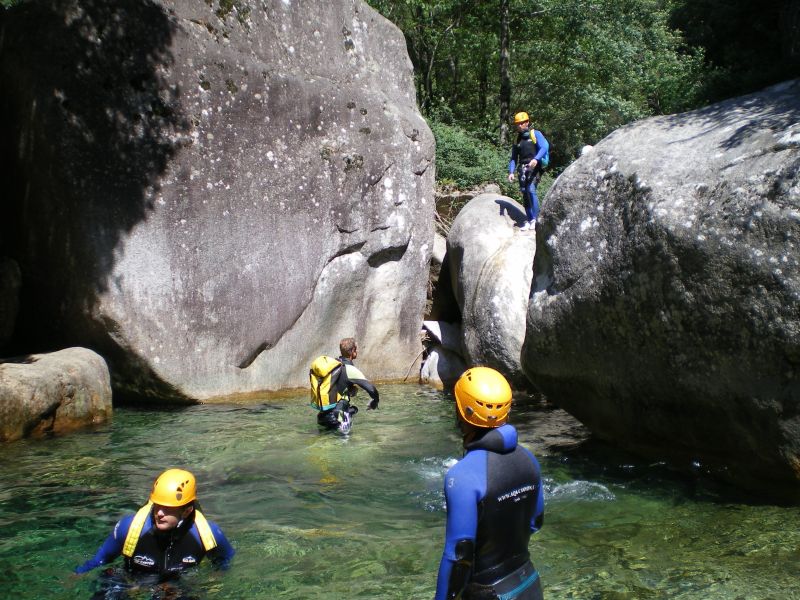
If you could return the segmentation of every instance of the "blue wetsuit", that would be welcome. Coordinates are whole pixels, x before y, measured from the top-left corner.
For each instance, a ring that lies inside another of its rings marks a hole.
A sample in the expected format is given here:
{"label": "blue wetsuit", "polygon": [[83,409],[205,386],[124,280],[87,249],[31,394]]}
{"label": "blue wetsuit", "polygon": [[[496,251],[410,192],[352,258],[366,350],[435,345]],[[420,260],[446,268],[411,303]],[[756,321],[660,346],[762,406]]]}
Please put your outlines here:
{"label": "blue wetsuit", "polygon": [[528,546],[529,539],[543,524],[544,504],[539,463],[532,453],[517,443],[517,431],[507,424],[495,429],[491,429],[479,439],[467,445],[465,456],[446,473],[444,489],[447,505],[446,540],[438,574],[435,600],[454,598],[463,591],[465,599],[472,591],[493,591],[501,600],[520,599],[540,599],[542,595],[538,574],[530,561]]}
{"label": "blue wetsuit", "polygon": [[[179,572],[200,562],[207,553],[201,540],[199,532],[194,522],[194,511],[190,516],[182,522],[173,530],[161,532],[154,526],[152,513],[145,521],[132,557],[125,557],[125,567],[127,571],[137,573],[157,573],[162,574]],[[135,515],[131,514],[122,518],[97,552],[94,557],[75,569],[75,573],[85,573],[99,566],[109,564],[122,554],[124,544],[130,527]],[[217,524],[212,521],[207,521],[216,541],[217,546],[208,552],[209,557],[217,568],[226,568],[235,551]]]}
{"label": "blue wetsuit", "polygon": [[[512,147],[512,151],[508,169],[509,175],[518,171],[518,180],[528,221],[534,221],[538,216],[540,210],[537,189],[543,168],[542,159],[549,154],[549,143],[541,132],[531,129],[519,134],[516,142]],[[534,159],[538,161],[534,170],[527,169],[527,164]]]}

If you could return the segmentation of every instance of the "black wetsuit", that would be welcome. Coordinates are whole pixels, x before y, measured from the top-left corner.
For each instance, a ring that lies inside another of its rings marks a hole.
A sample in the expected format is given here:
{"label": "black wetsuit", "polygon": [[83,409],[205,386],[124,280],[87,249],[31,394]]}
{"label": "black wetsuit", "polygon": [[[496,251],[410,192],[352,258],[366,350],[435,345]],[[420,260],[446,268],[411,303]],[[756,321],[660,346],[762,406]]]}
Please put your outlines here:
{"label": "black wetsuit", "polygon": [[337,381],[337,390],[342,398],[332,409],[318,411],[317,420],[319,425],[328,429],[339,430],[345,432],[349,431],[351,419],[358,411],[358,407],[350,404],[352,397],[356,395],[357,390],[355,386],[361,387],[371,398],[369,408],[377,409],[379,401],[379,393],[377,389],[349,359],[340,356],[337,360],[342,363],[344,372]]}
{"label": "black wetsuit", "polygon": [[[103,572],[95,583],[95,593],[91,600],[112,600],[130,598],[131,590],[138,587],[151,587],[154,591],[154,598],[168,597],[175,600],[194,598],[173,581],[184,571],[196,565],[207,556],[217,568],[225,569],[236,552],[215,521],[207,521],[217,545],[211,551],[206,551],[196,524],[196,510],[175,529],[162,532],[154,526],[152,511],[145,521],[131,556],[125,556],[123,572],[110,568]],[[110,564],[123,553],[124,544],[136,514],[132,513],[121,518],[94,557],[75,569],[75,573],[85,573],[97,567]]]}
{"label": "black wetsuit", "polygon": [[[177,571],[194,566],[204,558],[206,551],[195,523],[195,513],[193,513],[173,530],[161,532],[154,526],[152,512],[144,524],[133,553],[132,557],[125,557],[126,570],[137,573],[164,573]],[[120,520],[94,557],[75,569],[75,573],[84,573],[99,566],[110,563],[122,554],[125,540],[136,513],[127,515]],[[215,564],[225,567],[235,552],[217,524],[212,521],[207,521],[218,545],[210,552],[210,557]]]}

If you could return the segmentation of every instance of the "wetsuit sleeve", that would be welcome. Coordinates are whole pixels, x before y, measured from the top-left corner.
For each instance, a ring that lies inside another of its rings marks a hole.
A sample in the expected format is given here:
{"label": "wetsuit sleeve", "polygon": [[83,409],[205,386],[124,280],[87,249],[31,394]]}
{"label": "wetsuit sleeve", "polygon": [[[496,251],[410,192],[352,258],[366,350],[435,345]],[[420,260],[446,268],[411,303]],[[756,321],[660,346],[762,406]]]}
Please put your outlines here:
{"label": "wetsuit sleeve", "polygon": [[512,147],[511,156],[508,169],[509,174],[515,173],[516,169],[516,162],[518,158],[518,147],[515,143]]}
{"label": "wetsuit sleeve", "polygon": [[548,153],[549,149],[549,143],[542,133],[538,130],[534,130],[535,139],[538,147],[538,151],[534,158],[539,161]]}
{"label": "wetsuit sleeve", "polygon": [[363,389],[369,395],[372,400],[375,405],[379,402],[379,393],[377,389],[364,375],[359,369],[352,365],[348,364],[346,367],[346,374],[350,383],[357,385]]}
{"label": "wetsuit sleeve", "polygon": [[543,525],[544,517],[544,505],[543,488],[541,480],[541,473],[540,466],[537,459],[535,457],[526,447],[525,452],[529,455],[536,468],[537,478],[536,484],[537,490],[536,504],[530,526],[532,534],[539,531]]}
{"label": "wetsuit sleeve", "polygon": [[111,562],[121,555],[124,543],[128,533],[129,528],[134,516],[135,515],[131,514],[124,517],[115,525],[114,529],[96,553],[94,557],[81,565],[75,568],[74,572],[78,574],[85,573],[97,567]]}
{"label": "wetsuit sleeve", "polygon": [[486,490],[485,451],[472,451],[445,475],[444,491],[447,509],[445,544],[438,573],[435,600],[446,600],[453,567],[457,560],[456,545],[460,540],[476,540],[478,517],[478,505]]}
{"label": "wetsuit sleeve", "polygon": [[213,565],[220,570],[225,570],[230,566],[230,562],[236,552],[227,538],[217,524],[213,522],[208,522],[218,546],[209,553],[209,557]]}

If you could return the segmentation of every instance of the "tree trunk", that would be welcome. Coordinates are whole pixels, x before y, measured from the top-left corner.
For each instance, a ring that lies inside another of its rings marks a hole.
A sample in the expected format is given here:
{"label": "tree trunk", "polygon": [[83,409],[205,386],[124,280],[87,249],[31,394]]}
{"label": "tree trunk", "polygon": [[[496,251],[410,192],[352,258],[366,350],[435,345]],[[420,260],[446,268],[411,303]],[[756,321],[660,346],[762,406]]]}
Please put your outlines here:
{"label": "tree trunk", "polygon": [[421,72],[420,78],[420,92],[418,100],[421,109],[423,113],[430,108],[433,94],[432,72],[433,64],[432,54],[426,34],[427,20],[422,8],[418,5],[415,9],[416,16],[415,21],[416,38],[418,42],[416,53],[419,59],[419,68]]}
{"label": "tree trunk", "polygon": [[509,0],[500,0],[500,86],[499,95],[500,115],[499,144],[506,145],[508,141],[509,133],[510,106],[511,96],[511,85],[509,73]]}
{"label": "tree trunk", "polygon": [[482,124],[486,122],[488,116],[487,111],[487,98],[489,90],[489,61],[485,52],[481,52],[480,67],[478,73],[478,97],[477,95],[478,107],[477,114],[480,118]]}
{"label": "tree trunk", "polygon": [[450,103],[450,107],[457,107],[460,100],[459,90],[460,86],[460,74],[458,57],[450,56],[449,61],[451,80]]}

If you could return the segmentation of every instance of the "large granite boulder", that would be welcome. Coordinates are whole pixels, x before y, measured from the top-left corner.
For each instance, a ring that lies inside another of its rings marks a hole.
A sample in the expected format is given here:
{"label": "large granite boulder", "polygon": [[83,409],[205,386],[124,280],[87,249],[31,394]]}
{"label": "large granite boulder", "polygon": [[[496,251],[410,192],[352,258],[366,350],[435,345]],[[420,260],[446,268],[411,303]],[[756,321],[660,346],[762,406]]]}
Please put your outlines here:
{"label": "large granite boulder", "polygon": [[82,427],[103,422],[112,416],[112,396],[109,372],[104,359],[93,351],[83,348],[70,348],[47,354],[32,355],[21,358],[0,360],[0,441],[7,442],[22,438],[62,433]]}
{"label": "large granite boulder", "polygon": [[459,213],[452,225],[447,238],[447,252],[452,288],[462,316],[463,353],[467,364],[490,366],[505,374],[514,384],[524,386],[528,384],[522,372],[520,358],[525,333],[527,309],[533,271],[532,266],[536,248],[536,234],[533,230],[521,231],[519,225],[525,222],[524,210],[517,202],[498,194],[484,193],[473,198]]}
{"label": "large granite boulder", "polygon": [[791,82],[685,114],[647,119],[615,131],[567,169],[550,190],[536,257],[537,278],[530,304],[522,362],[526,374],[553,399],[602,437],[654,456],[696,460],[743,485],[775,484],[800,497],[800,166],[800,80]]}
{"label": "large granite boulder", "polygon": [[11,206],[3,226],[25,282],[20,338],[94,347],[108,359],[118,392],[179,400],[204,399],[225,394],[305,385],[309,361],[317,354],[335,352],[342,337],[355,335],[363,352],[359,366],[374,379],[400,377],[417,354],[433,234],[433,138],[416,105],[411,66],[402,32],[361,1],[303,2],[235,0],[231,2],[56,0],[26,3],[0,13],[0,79],[3,85],[0,137],[4,183]]}

